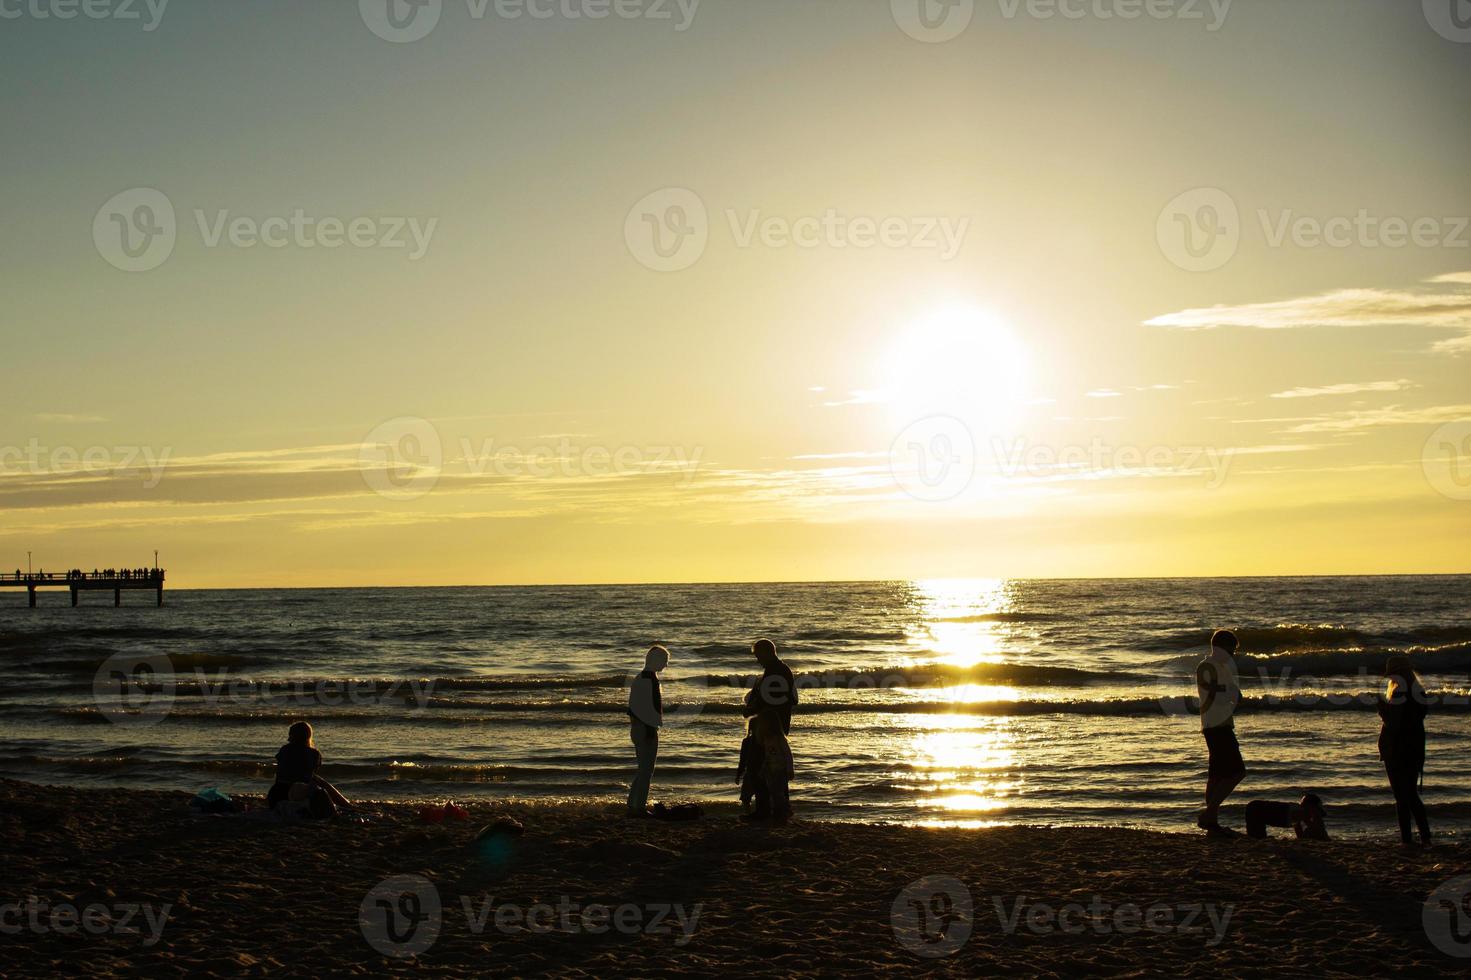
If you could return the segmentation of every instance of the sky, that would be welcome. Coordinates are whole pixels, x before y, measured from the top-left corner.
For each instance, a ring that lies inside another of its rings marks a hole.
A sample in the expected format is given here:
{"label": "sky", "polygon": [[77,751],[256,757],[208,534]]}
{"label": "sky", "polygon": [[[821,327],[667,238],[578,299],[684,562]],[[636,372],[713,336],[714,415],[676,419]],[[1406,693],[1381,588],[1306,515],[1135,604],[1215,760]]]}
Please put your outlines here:
{"label": "sky", "polygon": [[0,0],[1,341],[0,567],[93,568],[160,562],[178,587],[1470,572],[1471,480],[1471,32],[1447,1],[1113,0],[335,0],[323,3]]}

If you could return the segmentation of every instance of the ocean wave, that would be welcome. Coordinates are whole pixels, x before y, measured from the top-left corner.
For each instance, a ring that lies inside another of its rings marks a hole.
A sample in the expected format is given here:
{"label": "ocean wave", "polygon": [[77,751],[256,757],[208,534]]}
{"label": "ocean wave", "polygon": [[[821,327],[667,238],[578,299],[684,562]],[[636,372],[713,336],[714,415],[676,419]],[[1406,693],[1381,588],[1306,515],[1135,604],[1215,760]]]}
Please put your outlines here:
{"label": "ocean wave", "polygon": [[[1283,623],[1265,627],[1242,627],[1233,629],[1240,643],[1238,656],[1267,657],[1283,654],[1325,653],[1383,653],[1471,645],[1471,626],[1421,626],[1381,633],[1376,633],[1336,624]],[[1185,652],[1198,657],[1206,651],[1210,635],[1209,630],[1163,632],[1139,645],[1144,650]]]}
{"label": "ocean wave", "polygon": [[[487,725],[503,723],[508,716],[544,717],[549,723],[565,716],[599,715],[621,725],[628,715],[625,701],[564,698],[544,701],[508,700],[501,701],[430,698],[416,706],[376,705],[231,704],[218,707],[176,703],[152,706],[153,718],[201,723],[290,724],[309,712],[314,722],[423,725]],[[1056,715],[1112,717],[1164,717],[1194,725],[1198,712],[1194,696],[1182,696],[1062,700],[1004,700],[972,702],[910,699],[879,701],[807,702],[798,709],[799,716],[941,714],[1004,717]],[[1245,697],[1236,712],[1241,715],[1338,711],[1376,712],[1378,703],[1373,691],[1341,692]],[[744,706],[737,702],[713,701],[674,702],[665,698],[666,721],[684,722],[696,718],[738,718]],[[76,722],[108,724],[116,713],[107,706],[78,705],[50,708],[49,713]],[[1430,692],[1431,712],[1456,715],[1471,713],[1471,698],[1464,692]]]}
{"label": "ocean wave", "polygon": [[1035,612],[993,612],[989,613],[937,618],[936,622],[961,624],[970,623],[1014,623],[1037,622],[1055,622],[1068,618],[1062,614]]}
{"label": "ocean wave", "polygon": [[[1256,655],[1292,651],[1354,649],[1362,647],[1366,641],[1366,635],[1353,628],[1332,624],[1281,623],[1273,626],[1232,628],[1240,644],[1239,651]],[[1144,643],[1144,649],[1204,652],[1209,643],[1211,630],[1189,630],[1163,633]]]}
{"label": "ocean wave", "polygon": [[793,641],[809,642],[814,641],[883,641],[891,642],[904,641],[908,636],[903,630],[864,630],[827,628],[796,632],[789,637]]}
{"label": "ocean wave", "polygon": [[[541,781],[548,779],[572,780],[606,778],[627,780],[629,766],[602,759],[601,764],[553,765],[541,766],[492,763],[406,763],[390,759],[367,761],[330,761],[330,776],[337,781],[373,780],[436,783],[505,782],[511,780]],[[35,769],[58,770],[83,774],[111,774],[144,770],[161,775],[177,771],[273,780],[276,764],[269,758],[258,760],[197,758],[191,759],[164,759],[132,754],[81,756],[30,755],[9,755],[0,766],[8,771]],[[731,766],[667,764],[660,767],[661,774],[694,777],[722,777],[730,773]]]}
{"label": "ocean wave", "polygon": [[1297,653],[1268,656],[1246,655],[1238,657],[1241,673],[1262,672],[1279,676],[1287,673],[1328,676],[1359,674],[1380,677],[1389,658],[1398,655],[1408,656],[1421,674],[1451,674],[1471,671],[1471,641],[1461,641],[1438,646],[1422,646],[1399,648],[1378,648]]}
{"label": "ocean wave", "polygon": [[[538,676],[324,677],[214,676],[180,668],[175,676],[140,686],[140,690],[163,691],[165,681],[174,696],[189,697],[258,692],[261,696],[302,697],[317,695],[326,703],[347,696],[415,700],[427,695],[485,692],[604,690],[627,688],[633,672],[594,672]],[[873,666],[794,673],[798,690],[865,690],[945,687],[960,684],[999,684],[1019,686],[1078,685],[1143,678],[1119,671],[1102,671],[1024,663],[981,663],[969,666],[936,664]],[[699,673],[684,675],[672,672],[663,677],[663,687],[671,692],[695,688],[749,689],[760,679],[758,673]]]}
{"label": "ocean wave", "polygon": [[[158,662],[158,658],[167,658],[174,674],[190,673],[196,670],[229,670],[266,664],[270,662],[269,658],[241,653],[172,652],[168,653],[138,650],[137,656],[150,662]],[[73,656],[22,661],[12,665],[11,669],[22,669],[41,673],[78,675],[95,675],[116,651],[109,650],[85,656]]]}
{"label": "ocean wave", "polygon": [[[1446,675],[1471,673],[1471,639],[1434,646],[1376,647],[1289,652],[1272,654],[1239,653],[1236,658],[1242,683],[1263,678],[1365,676],[1375,678],[1382,676],[1384,666],[1391,656],[1407,655],[1421,674]],[[1190,676],[1204,653],[1203,649],[1154,663],[1153,667],[1162,672],[1183,676]]]}

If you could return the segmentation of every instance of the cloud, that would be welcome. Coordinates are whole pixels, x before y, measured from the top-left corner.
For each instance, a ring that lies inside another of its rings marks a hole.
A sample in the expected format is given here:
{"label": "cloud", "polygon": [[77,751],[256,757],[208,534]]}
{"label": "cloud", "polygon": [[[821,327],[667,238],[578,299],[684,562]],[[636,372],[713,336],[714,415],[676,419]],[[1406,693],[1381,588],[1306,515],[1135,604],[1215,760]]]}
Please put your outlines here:
{"label": "cloud", "polygon": [[1471,419],[1471,405],[1462,404],[1414,409],[1405,409],[1397,406],[1372,410],[1339,412],[1304,420],[1285,431],[1292,433],[1336,432],[1347,432],[1382,426],[1405,425],[1431,425]]}
{"label": "cloud", "polygon": [[1357,383],[1343,383],[1317,387],[1301,387],[1272,394],[1270,398],[1279,399],[1305,398],[1373,392],[1393,392],[1406,390],[1418,386],[1406,379]]}
{"label": "cloud", "polygon": [[1289,329],[1311,327],[1353,327],[1398,326],[1452,330],[1460,335],[1436,341],[1431,350],[1443,353],[1471,353],[1471,271],[1437,276],[1412,289],[1353,288],[1286,300],[1240,305],[1222,305],[1184,310],[1147,319],[1144,325],[1186,329],[1209,329],[1225,327],[1241,327],[1259,329]]}
{"label": "cloud", "polygon": [[90,414],[56,413],[38,413],[34,415],[35,421],[43,423],[76,424],[90,424],[108,422],[107,418],[103,416]]}
{"label": "cloud", "polygon": [[890,400],[890,394],[886,391],[875,389],[861,389],[850,391],[847,399],[825,401],[822,406],[830,408],[857,405],[864,405],[881,403]]}

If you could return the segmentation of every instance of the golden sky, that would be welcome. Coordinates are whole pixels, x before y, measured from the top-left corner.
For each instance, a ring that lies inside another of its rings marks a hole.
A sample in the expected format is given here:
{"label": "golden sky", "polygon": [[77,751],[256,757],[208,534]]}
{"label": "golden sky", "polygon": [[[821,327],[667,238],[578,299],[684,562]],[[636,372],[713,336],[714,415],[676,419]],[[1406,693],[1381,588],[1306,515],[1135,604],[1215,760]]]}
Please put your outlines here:
{"label": "golden sky", "polygon": [[156,547],[177,586],[437,584],[1047,576],[1468,572],[1471,524],[1471,40],[1407,4],[1262,0],[1157,6],[1162,16],[1125,17],[1129,3],[958,3],[916,20],[915,0],[863,3],[633,2],[602,19],[582,0],[524,8],[431,2],[437,21],[385,20],[364,4],[166,5],[157,21],[21,16],[0,30],[5,172],[4,411],[0,416],[0,568],[146,564]]}

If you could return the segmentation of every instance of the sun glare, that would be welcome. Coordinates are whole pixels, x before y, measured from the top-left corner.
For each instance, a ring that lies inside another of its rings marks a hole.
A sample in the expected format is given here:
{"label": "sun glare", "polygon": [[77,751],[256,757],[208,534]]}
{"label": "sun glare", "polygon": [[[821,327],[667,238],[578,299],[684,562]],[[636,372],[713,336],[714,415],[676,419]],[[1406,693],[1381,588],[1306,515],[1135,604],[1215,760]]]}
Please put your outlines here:
{"label": "sun glare", "polygon": [[955,415],[973,427],[990,428],[1010,422],[1028,398],[1030,365],[1028,352],[1008,323],[992,312],[971,305],[957,303],[938,307],[911,323],[886,353],[882,371],[895,408],[908,420],[927,414]]}

